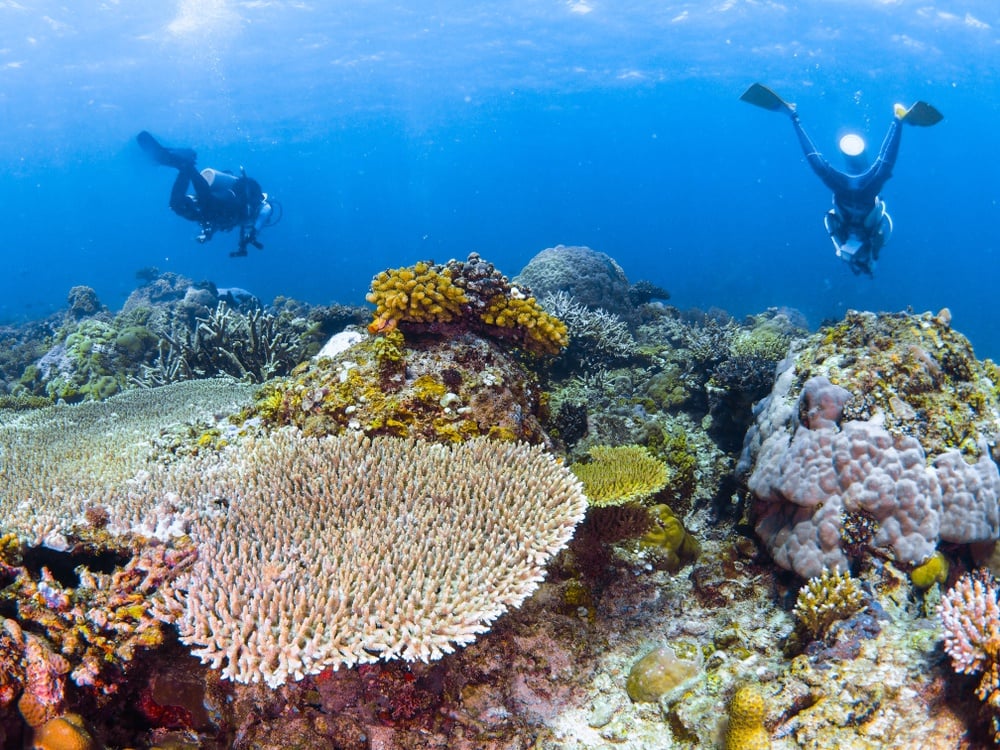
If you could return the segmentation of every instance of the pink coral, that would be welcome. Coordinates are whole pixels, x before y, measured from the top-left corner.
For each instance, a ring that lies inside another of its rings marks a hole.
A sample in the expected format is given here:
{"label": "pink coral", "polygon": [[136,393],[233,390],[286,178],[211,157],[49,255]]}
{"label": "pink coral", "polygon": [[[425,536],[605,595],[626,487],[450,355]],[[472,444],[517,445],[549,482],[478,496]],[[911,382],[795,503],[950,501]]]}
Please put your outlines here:
{"label": "pink coral", "polygon": [[[938,610],[944,630],[944,647],[956,672],[973,675],[986,669],[988,678],[991,671],[990,665],[995,663],[997,654],[1000,649],[1000,609],[997,605],[997,584],[989,574],[970,575],[966,572],[942,598]],[[987,691],[981,683],[978,693],[990,694],[996,690],[997,684],[991,685]]]}

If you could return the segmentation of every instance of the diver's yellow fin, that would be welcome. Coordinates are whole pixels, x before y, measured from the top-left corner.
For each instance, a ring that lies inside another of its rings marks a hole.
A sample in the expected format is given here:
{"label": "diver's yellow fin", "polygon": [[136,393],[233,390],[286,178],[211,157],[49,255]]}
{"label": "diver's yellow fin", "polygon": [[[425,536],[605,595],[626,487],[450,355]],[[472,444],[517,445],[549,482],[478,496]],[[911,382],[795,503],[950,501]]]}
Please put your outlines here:
{"label": "diver's yellow fin", "polygon": [[795,105],[785,101],[771,89],[759,83],[754,83],[741,95],[740,99],[746,102],[763,108],[772,111],[783,111],[790,114],[795,111]]}
{"label": "diver's yellow fin", "polygon": [[929,127],[939,122],[943,119],[943,115],[934,106],[922,101],[918,101],[906,110],[902,105],[896,103],[894,110],[896,117],[908,124],[918,126]]}

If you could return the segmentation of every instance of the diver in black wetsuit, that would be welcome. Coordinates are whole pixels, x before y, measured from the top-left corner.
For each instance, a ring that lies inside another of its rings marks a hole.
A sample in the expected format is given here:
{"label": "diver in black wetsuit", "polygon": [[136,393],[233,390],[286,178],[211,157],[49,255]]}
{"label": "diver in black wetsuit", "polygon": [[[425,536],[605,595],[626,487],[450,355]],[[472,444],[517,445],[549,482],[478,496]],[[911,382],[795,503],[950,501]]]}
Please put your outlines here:
{"label": "diver in black wetsuit", "polygon": [[875,161],[871,165],[866,164],[864,140],[856,134],[848,134],[842,138],[839,145],[852,172],[837,170],[824,158],[803,128],[794,105],[786,102],[773,92],[760,84],[753,84],[740,99],[769,110],[784,112],[789,115],[808,163],[813,170],[833,193],[833,207],[825,216],[825,225],[839,257],[846,261],[855,274],[864,273],[870,276],[881,249],[888,241],[892,231],[892,221],[880,196],[882,188],[891,175],[899,150],[903,123],[921,126],[930,126],[940,121],[943,116],[933,106],[919,101],[908,109],[899,104],[894,105],[894,117]]}
{"label": "diver in black wetsuit", "polygon": [[[136,138],[141,148],[159,164],[176,168],[178,173],[171,191],[169,207],[182,218],[200,223],[202,232],[196,239],[202,243],[208,241],[216,231],[229,231],[239,226],[240,234],[238,249],[230,253],[231,257],[246,256],[248,244],[260,248],[264,247],[257,239],[260,230],[277,222],[273,202],[254,179],[248,177],[242,169],[240,176],[208,168],[198,171],[195,166],[196,154],[192,149],[163,147],[149,132],[141,131]],[[195,194],[187,193],[190,186]]]}

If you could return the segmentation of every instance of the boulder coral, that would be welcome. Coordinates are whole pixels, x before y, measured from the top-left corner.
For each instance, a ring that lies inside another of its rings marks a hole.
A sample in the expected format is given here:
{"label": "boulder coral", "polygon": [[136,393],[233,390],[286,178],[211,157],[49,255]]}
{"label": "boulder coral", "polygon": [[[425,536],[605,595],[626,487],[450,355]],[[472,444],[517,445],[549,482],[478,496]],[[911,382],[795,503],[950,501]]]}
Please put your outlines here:
{"label": "boulder coral", "polygon": [[[874,553],[912,567],[928,561],[941,541],[960,544],[995,541],[1000,533],[1000,473],[988,447],[1000,432],[1000,404],[984,363],[977,363],[965,338],[951,330],[949,316],[849,314],[845,321],[794,345],[792,355],[784,362],[771,394],[757,406],[755,425],[748,431],[740,466],[754,499],[755,529],[778,564],[810,579],[826,569],[846,571],[851,561]],[[867,527],[869,538],[860,538],[849,530]]]}
{"label": "boulder coral", "polygon": [[514,279],[514,283],[527,285],[541,297],[562,292],[569,294],[577,303],[591,309],[601,308],[626,320],[631,319],[636,313],[630,294],[630,285],[625,273],[619,264],[608,255],[585,246],[558,245],[538,252]]}

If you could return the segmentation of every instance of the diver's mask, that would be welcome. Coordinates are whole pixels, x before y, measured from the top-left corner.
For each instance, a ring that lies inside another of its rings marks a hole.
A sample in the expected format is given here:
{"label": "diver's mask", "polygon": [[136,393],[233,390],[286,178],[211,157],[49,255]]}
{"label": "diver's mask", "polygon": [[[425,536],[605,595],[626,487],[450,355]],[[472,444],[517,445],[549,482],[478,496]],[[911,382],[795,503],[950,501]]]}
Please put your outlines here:
{"label": "diver's mask", "polygon": [[869,168],[870,164],[867,154],[865,139],[856,133],[847,133],[841,137],[838,143],[841,152],[844,158],[848,172],[852,174],[862,174]]}

